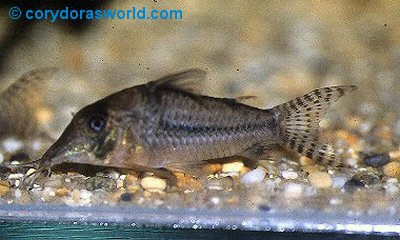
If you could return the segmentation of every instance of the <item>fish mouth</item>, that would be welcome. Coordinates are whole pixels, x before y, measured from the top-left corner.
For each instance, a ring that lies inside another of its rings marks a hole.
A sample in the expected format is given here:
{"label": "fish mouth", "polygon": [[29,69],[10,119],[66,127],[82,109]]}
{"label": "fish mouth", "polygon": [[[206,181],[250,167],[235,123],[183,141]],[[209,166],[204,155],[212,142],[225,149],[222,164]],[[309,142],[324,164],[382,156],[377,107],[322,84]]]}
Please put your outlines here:
{"label": "fish mouth", "polygon": [[86,158],[90,156],[90,146],[87,142],[76,139],[73,140],[68,143],[63,142],[59,140],[54,143],[45,153],[41,158],[37,160],[39,167],[51,167],[58,164],[65,163],[76,163],[85,162]]}

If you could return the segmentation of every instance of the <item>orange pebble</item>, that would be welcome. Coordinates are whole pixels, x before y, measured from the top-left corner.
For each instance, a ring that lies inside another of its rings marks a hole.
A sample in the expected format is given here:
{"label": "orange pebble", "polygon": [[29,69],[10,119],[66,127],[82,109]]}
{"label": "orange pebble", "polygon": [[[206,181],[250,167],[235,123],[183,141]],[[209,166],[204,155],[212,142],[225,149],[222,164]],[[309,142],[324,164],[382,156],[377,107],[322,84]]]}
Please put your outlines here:
{"label": "orange pebble", "polygon": [[70,191],[65,187],[63,187],[56,190],[56,195],[60,197],[63,197],[68,195]]}

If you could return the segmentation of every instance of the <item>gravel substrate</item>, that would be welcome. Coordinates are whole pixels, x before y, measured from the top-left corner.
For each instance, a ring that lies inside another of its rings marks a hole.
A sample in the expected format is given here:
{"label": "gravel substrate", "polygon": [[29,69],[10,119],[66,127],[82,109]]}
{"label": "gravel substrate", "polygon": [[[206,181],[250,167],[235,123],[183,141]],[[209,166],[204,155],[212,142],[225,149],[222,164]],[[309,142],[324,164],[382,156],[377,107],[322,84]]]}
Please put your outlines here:
{"label": "gravel substrate", "polygon": [[[196,67],[209,71],[203,87],[203,94],[220,97],[258,96],[245,102],[264,109],[287,101],[318,87],[342,84],[358,85],[358,90],[335,103],[320,124],[323,139],[332,144],[344,161],[344,168],[317,165],[314,160],[284,151],[273,152],[271,159],[260,160],[255,166],[239,158],[227,163],[212,163],[200,166],[195,177],[184,173],[176,173],[179,182],[174,186],[150,173],[139,173],[82,166],[61,166],[54,168],[49,176],[38,177],[29,190],[20,186],[22,179],[37,169],[31,168],[10,171],[0,169],[0,206],[12,204],[25,205],[34,203],[76,206],[142,206],[151,208],[228,209],[245,209],[250,211],[299,210],[311,209],[326,212],[346,212],[351,214],[400,215],[400,113],[399,109],[400,35],[399,21],[400,2],[392,1],[349,2],[293,1],[285,5],[278,1],[239,1],[232,4],[221,1],[204,0],[200,3],[195,1],[137,1],[136,5],[146,5],[150,8],[181,8],[184,12],[184,19],[178,21],[96,21],[85,31],[76,35],[70,34],[57,24],[40,21],[9,55],[0,78],[3,89],[23,73],[45,66],[56,66],[61,70],[36,94],[44,99],[32,112],[54,139],[58,137],[71,119],[71,113],[75,113],[82,107],[113,92],[183,69]],[[0,137],[0,162],[26,162],[40,157],[53,142],[43,139],[21,139],[16,136]],[[113,1],[108,8],[132,8],[131,1]],[[0,21],[0,31],[8,31],[8,21]]]}

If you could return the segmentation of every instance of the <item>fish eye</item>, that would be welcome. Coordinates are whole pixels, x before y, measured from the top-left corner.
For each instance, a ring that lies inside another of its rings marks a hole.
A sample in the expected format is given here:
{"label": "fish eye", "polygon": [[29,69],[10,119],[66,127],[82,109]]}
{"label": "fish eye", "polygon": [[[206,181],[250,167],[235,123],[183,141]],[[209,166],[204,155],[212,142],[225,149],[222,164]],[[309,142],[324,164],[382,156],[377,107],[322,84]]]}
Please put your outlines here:
{"label": "fish eye", "polygon": [[98,115],[100,116],[95,116],[90,119],[89,124],[90,128],[96,132],[100,132],[105,129],[106,124],[106,120],[104,116]]}

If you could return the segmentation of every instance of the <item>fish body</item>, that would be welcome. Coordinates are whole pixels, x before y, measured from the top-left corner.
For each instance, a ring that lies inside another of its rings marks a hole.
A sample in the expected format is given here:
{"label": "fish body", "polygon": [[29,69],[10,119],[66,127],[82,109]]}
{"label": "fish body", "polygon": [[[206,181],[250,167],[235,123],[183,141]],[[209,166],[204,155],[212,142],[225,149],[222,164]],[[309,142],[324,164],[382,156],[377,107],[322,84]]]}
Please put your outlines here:
{"label": "fish body", "polygon": [[24,139],[40,137],[51,141],[55,140],[44,130],[40,123],[40,117],[38,113],[40,110],[47,109],[48,107],[44,100],[44,94],[39,94],[45,84],[55,73],[57,69],[50,67],[37,69],[24,74],[7,87],[4,91],[0,93],[0,136],[17,136]]}
{"label": "fish body", "polygon": [[204,79],[205,72],[196,68],[169,75],[149,83],[125,89],[104,98],[81,109],[74,117],[60,137],[43,156],[39,161],[40,165],[50,167],[56,164],[67,162],[136,169],[145,168],[177,168],[210,160],[236,156],[260,159],[270,146],[285,146],[299,153],[326,164],[336,164],[337,160],[333,149],[319,140],[319,121],[331,103],[357,87],[353,86],[335,86],[317,89],[301,97],[269,109],[259,109],[239,102],[234,99],[218,98],[201,95],[192,90],[193,80]]}

